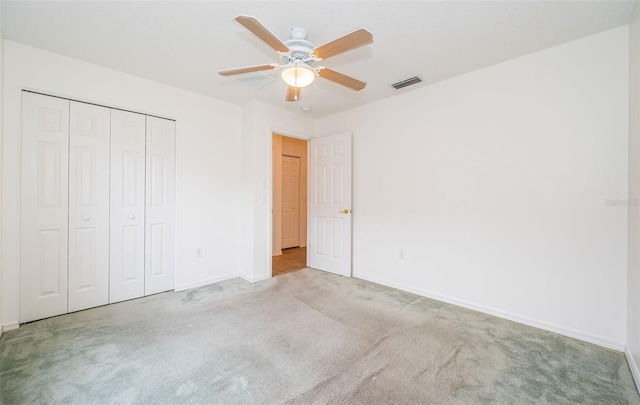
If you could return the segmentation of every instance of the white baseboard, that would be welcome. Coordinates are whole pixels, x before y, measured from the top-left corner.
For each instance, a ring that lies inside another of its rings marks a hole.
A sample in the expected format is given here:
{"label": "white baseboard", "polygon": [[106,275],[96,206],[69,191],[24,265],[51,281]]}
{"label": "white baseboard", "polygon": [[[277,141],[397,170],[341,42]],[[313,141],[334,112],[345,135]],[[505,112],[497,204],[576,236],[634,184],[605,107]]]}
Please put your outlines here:
{"label": "white baseboard", "polygon": [[636,363],[633,355],[630,350],[628,346],[625,346],[625,356],[627,360],[630,369],[636,385],[637,390],[640,392],[640,372]]}
{"label": "white baseboard", "polygon": [[429,298],[477,311],[519,323],[556,333],[573,338],[622,352],[625,350],[625,343],[613,341],[596,336],[550,324],[534,320],[528,318],[465,301],[436,294],[428,291],[391,282],[366,275],[354,273],[353,277],[369,281],[412,293]]}
{"label": "white baseboard", "polygon": [[239,277],[239,274],[237,273],[230,274],[219,276],[212,278],[203,280],[196,282],[179,285],[174,287],[174,291],[182,291],[195,288],[201,287],[220,282],[226,280]]}
{"label": "white baseboard", "polygon": [[1,326],[1,328],[3,333],[8,331],[18,329],[20,325],[19,322],[10,322],[12,323],[5,324]]}
{"label": "white baseboard", "polygon": [[249,282],[254,283],[258,282],[271,278],[271,276],[267,274],[268,275],[257,276],[259,277],[253,277],[242,274],[240,274],[240,277]]}

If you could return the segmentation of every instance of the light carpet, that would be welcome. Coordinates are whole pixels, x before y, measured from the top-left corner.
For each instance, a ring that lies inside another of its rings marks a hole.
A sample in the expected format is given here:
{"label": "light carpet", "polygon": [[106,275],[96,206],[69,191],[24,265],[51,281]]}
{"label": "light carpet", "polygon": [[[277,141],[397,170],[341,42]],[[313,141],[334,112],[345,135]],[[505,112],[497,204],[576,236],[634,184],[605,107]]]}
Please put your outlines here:
{"label": "light carpet", "polygon": [[0,340],[0,404],[12,404],[381,404],[608,404],[640,404],[638,395],[623,354],[580,341],[361,280],[306,269],[252,285],[240,278],[181,293],[166,293],[38,321],[5,333]]}

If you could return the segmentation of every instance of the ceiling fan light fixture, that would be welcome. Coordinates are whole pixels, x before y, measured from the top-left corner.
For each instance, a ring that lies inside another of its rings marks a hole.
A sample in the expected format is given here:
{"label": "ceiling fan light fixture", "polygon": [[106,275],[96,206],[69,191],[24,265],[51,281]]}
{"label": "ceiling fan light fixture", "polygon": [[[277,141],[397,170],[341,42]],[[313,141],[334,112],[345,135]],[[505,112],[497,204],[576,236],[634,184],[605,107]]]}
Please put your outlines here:
{"label": "ceiling fan light fixture", "polygon": [[289,86],[298,88],[305,87],[311,84],[314,80],[316,76],[315,71],[310,67],[306,65],[297,63],[293,63],[284,67],[282,71],[281,76],[284,82]]}

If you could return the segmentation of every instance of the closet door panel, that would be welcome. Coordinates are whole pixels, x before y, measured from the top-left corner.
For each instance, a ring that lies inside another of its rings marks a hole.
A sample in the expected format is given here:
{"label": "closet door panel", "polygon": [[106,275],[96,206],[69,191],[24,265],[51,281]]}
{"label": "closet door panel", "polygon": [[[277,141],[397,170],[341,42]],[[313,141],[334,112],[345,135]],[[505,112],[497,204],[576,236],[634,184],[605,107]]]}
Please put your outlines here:
{"label": "closet door panel", "polygon": [[69,100],[61,99],[27,92],[22,93],[21,174],[20,277],[20,323],[67,313],[67,289],[68,205]]}
{"label": "closet door panel", "polygon": [[88,104],[71,101],[70,106],[69,187],[69,289],[68,303],[70,312],[106,304],[109,302],[109,178],[110,156],[110,109]]}
{"label": "closet door panel", "polygon": [[110,248],[110,303],[144,296],[145,292],[145,153],[145,115],[116,110],[111,110],[111,205]]}
{"label": "closet door panel", "polygon": [[175,245],[175,142],[175,121],[147,116],[147,134],[146,155],[147,159],[146,182],[146,210],[145,273],[145,296],[174,289]]}

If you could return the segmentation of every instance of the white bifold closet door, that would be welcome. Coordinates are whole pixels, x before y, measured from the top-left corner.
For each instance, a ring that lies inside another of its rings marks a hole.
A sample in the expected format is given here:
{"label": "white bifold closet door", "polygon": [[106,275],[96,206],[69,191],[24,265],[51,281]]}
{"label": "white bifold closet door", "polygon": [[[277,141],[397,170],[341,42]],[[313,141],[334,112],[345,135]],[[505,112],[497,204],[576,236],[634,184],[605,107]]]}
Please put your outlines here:
{"label": "white bifold closet door", "polygon": [[175,121],[27,92],[23,92],[22,105],[21,168],[20,283],[21,323],[170,290],[174,284],[175,242]]}
{"label": "white bifold closet door", "polygon": [[117,110],[111,110],[111,227],[110,240],[111,244],[110,295],[110,302],[116,302],[144,296],[145,280],[145,155],[146,115]]}
{"label": "white bifold closet door", "polygon": [[175,242],[175,172],[175,121],[155,117],[147,116],[146,167],[146,199],[145,278],[145,295],[171,290],[174,284]]}
{"label": "white bifold closet door", "polygon": [[22,100],[22,130],[21,189],[20,202],[21,206],[20,249],[21,272],[20,279],[20,321],[25,322],[57,315],[67,312],[68,193],[69,106],[69,101],[61,99],[24,92]]}
{"label": "white bifold closet door", "polygon": [[112,156],[111,179],[111,242],[110,303],[171,290],[174,284],[175,240],[175,121],[117,110],[112,110],[111,121],[111,152]]}
{"label": "white bifold closet door", "polygon": [[70,101],[69,157],[69,246],[68,311],[72,312],[109,303],[109,178],[110,156],[110,108]]}
{"label": "white bifold closet door", "polygon": [[21,199],[21,321],[24,322],[107,304],[109,287],[109,147],[110,109],[26,92],[23,95]]}

